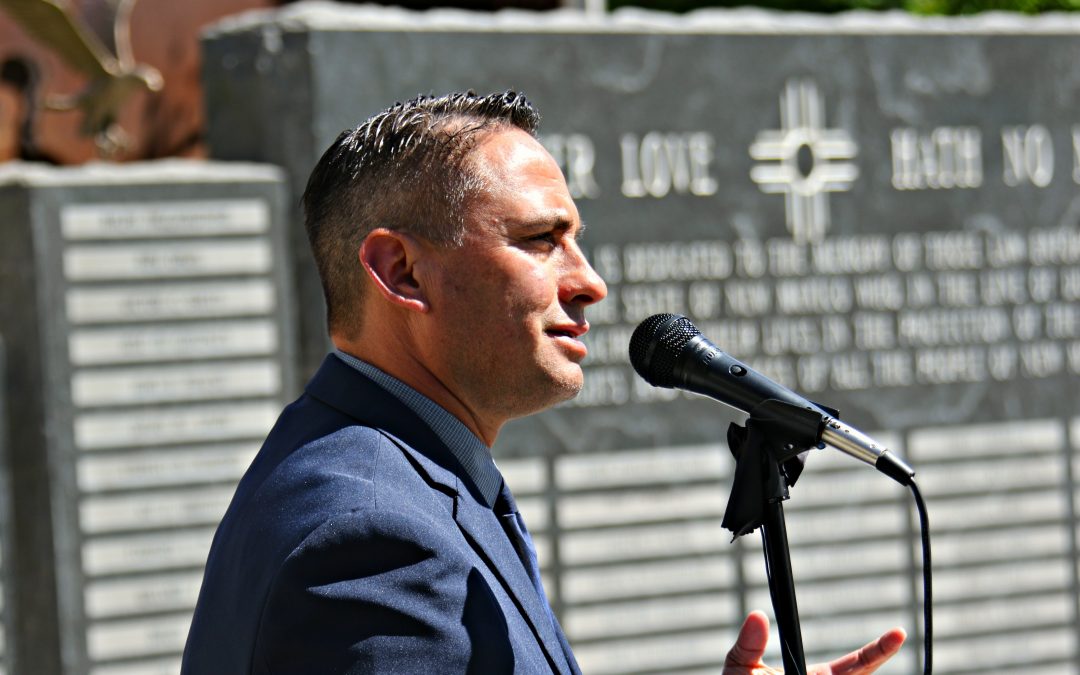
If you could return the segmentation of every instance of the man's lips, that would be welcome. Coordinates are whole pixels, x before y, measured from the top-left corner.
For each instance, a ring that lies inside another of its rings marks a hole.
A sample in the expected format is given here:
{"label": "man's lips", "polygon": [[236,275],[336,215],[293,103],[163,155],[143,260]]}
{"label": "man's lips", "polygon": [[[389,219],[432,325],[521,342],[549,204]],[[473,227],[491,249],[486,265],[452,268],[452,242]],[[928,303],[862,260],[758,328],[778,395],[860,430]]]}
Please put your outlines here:
{"label": "man's lips", "polygon": [[589,329],[588,323],[582,325],[574,324],[568,324],[555,326],[545,329],[545,333],[552,336],[564,336],[577,339],[584,335]]}
{"label": "man's lips", "polygon": [[569,324],[554,326],[545,330],[546,335],[554,339],[559,346],[568,352],[575,361],[586,358],[588,351],[586,345],[580,339],[588,330],[588,323],[583,325]]}

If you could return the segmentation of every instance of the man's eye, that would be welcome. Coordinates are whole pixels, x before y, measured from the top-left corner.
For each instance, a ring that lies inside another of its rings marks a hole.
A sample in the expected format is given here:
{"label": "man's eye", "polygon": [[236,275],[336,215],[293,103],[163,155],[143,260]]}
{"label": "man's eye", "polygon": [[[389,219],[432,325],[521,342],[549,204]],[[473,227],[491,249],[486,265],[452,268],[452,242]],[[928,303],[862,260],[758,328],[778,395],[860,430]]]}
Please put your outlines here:
{"label": "man's eye", "polygon": [[528,237],[526,241],[535,242],[540,242],[554,244],[556,240],[556,235],[554,231],[548,231]]}

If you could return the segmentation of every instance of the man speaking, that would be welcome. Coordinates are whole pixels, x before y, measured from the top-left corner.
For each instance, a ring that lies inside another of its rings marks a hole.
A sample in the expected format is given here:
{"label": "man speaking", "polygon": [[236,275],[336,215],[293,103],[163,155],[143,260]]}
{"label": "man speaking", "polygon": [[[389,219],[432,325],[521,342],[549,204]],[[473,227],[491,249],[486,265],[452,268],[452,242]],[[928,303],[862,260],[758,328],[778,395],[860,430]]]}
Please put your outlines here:
{"label": "man speaking", "polygon": [[[184,656],[184,674],[285,673],[579,673],[573,653],[545,597],[531,540],[489,449],[508,420],[538,412],[576,395],[582,387],[586,307],[605,298],[607,288],[578,247],[582,224],[559,167],[534,137],[539,116],[523,96],[508,92],[481,97],[468,93],[401,102],[338,137],[316,165],[303,198],[307,231],[322,282],[334,352],[328,355],[300,398],[285,409],[239,486],[216,534]],[[728,657],[727,673],[768,672],[760,662],[768,632],[765,615],[753,613]],[[861,650],[811,672],[870,673],[898,650],[904,633],[894,629]]]}

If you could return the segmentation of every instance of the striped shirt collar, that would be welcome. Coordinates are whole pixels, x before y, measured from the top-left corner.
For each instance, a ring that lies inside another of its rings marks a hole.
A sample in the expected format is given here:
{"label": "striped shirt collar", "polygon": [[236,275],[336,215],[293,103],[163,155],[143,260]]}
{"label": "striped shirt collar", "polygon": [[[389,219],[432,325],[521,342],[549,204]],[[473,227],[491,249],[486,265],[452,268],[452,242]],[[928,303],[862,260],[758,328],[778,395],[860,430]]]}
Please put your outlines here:
{"label": "striped shirt collar", "polygon": [[404,404],[426,423],[449,449],[462,466],[467,475],[477,487],[489,508],[494,505],[503,481],[501,474],[494,462],[488,447],[458,419],[436,403],[403,382],[374,366],[336,348],[334,354],[342,361],[373,381]]}

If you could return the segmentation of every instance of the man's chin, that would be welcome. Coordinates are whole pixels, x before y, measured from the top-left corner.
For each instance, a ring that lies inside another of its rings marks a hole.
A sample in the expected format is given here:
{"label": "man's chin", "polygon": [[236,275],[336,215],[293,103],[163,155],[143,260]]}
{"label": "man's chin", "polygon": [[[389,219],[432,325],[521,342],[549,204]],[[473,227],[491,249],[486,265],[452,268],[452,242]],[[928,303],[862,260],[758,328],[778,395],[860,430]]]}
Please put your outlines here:
{"label": "man's chin", "polygon": [[560,379],[567,390],[573,392],[570,397],[576,396],[580,392],[584,385],[584,373],[580,364],[575,362],[569,362],[564,368]]}
{"label": "man's chin", "polygon": [[566,364],[558,373],[554,373],[550,385],[550,402],[544,409],[566,402],[574,398],[582,391],[584,384],[584,377],[581,367],[576,364]]}
{"label": "man's chin", "polygon": [[571,400],[579,395],[584,385],[584,381],[579,368],[578,373],[578,377],[564,380],[560,382],[559,391],[561,395],[556,403],[562,403]]}

